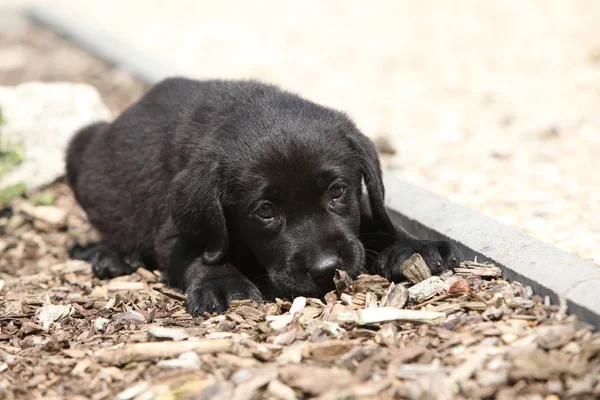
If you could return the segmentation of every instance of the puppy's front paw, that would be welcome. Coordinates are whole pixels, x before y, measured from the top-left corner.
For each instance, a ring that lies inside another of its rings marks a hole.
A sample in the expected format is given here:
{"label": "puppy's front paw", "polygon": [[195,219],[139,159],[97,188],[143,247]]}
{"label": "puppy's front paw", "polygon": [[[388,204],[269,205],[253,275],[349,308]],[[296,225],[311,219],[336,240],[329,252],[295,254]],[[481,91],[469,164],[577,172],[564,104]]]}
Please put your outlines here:
{"label": "puppy's front paw", "polygon": [[129,263],[116,252],[100,245],[95,251],[91,257],[92,271],[99,279],[108,279],[124,275],[132,274],[137,269]]}
{"label": "puppy's front paw", "polygon": [[186,303],[186,310],[192,315],[196,316],[201,315],[205,312],[212,313],[222,313],[226,311],[233,300],[238,300],[249,299],[261,304],[264,299],[258,288],[246,278],[242,276],[226,276],[203,281],[196,285],[189,287],[187,291],[188,297]]}
{"label": "puppy's front paw", "polygon": [[385,262],[385,269],[387,277],[393,281],[398,282],[404,278],[400,269],[401,264],[416,253],[420,254],[433,274],[438,274],[444,271],[458,267],[461,260],[461,256],[457,247],[452,243],[445,241],[411,240],[412,241],[400,242],[395,244],[388,250]]}

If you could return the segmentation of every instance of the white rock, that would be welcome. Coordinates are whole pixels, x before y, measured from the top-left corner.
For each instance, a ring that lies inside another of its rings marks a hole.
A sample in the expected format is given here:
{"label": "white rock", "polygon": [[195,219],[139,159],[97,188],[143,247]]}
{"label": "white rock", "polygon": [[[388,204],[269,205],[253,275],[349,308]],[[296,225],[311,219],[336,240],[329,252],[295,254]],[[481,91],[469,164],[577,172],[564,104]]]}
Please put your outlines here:
{"label": "white rock", "polygon": [[97,90],[90,85],[75,83],[53,83],[29,82],[16,86],[0,86],[0,107],[3,116],[2,135],[4,143],[22,145],[24,149],[24,161],[19,166],[0,177],[0,190],[8,186],[24,183],[28,191],[52,182],[65,173],[65,150],[71,137],[81,128],[96,121],[112,119],[111,113],[101,99]]}

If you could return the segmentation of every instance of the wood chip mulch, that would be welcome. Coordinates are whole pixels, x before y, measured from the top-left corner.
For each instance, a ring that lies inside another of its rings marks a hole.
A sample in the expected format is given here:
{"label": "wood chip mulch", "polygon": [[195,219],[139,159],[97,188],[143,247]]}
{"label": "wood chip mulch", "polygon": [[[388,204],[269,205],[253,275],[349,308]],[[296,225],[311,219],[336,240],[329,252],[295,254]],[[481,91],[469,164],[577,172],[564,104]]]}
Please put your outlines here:
{"label": "wood chip mulch", "polygon": [[192,318],[183,308],[184,295],[163,285],[157,273],[140,268],[134,275],[104,281],[94,278],[87,262],[67,260],[66,248],[77,241],[84,243],[97,238],[63,182],[58,182],[40,194],[54,197],[54,205],[35,205],[23,197],[14,201],[12,212],[4,211],[0,225],[0,399],[108,398],[127,399],[215,398],[220,399],[339,399],[372,398],[443,399],[464,398],[527,399],[596,398],[600,395],[600,333],[518,283],[502,280],[499,269],[491,264],[464,263],[452,274],[430,277],[417,284],[391,284],[379,276],[362,276],[352,283],[342,271],[336,275],[336,291],[321,299],[303,298],[260,305],[244,301],[235,303],[226,314]]}

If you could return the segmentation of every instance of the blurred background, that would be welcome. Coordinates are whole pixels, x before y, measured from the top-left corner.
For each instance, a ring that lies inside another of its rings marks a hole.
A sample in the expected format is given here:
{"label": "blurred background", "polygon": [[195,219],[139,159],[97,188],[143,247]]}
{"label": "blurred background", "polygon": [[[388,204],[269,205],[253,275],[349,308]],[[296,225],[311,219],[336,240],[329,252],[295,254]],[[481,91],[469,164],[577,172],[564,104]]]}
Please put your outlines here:
{"label": "blurred background", "polygon": [[[256,78],[281,85],[310,99],[347,112],[367,135],[376,140],[385,165],[401,178],[504,222],[600,265],[600,84],[600,2],[596,0],[462,1],[236,1],[222,2],[199,0],[110,0],[98,1],[64,0],[44,2],[183,74],[198,78]],[[110,67],[47,29],[7,16],[10,9],[32,5],[35,1],[0,0],[0,20],[5,19],[0,34],[0,85],[12,85],[30,80],[87,82],[97,87],[114,115],[148,89],[127,72]]]}

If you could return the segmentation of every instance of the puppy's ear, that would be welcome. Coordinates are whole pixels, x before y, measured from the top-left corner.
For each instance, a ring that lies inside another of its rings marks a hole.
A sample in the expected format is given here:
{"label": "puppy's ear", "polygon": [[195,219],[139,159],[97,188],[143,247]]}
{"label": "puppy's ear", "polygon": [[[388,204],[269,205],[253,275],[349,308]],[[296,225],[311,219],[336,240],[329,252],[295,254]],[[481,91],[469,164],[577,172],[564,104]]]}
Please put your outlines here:
{"label": "puppy's ear", "polygon": [[172,183],[171,204],[171,215],[174,223],[181,235],[189,237],[194,241],[204,246],[202,260],[207,265],[214,265],[223,261],[228,247],[228,236],[226,222],[221,203],[221,189],[217,172],[218,166],[205,163],[201,165],[193,164],[177,174]]}
{"label": "puppy's ear", "polygon": [[352,129],[347,135],[350,141],[353,150],[357,153],[364,181],[367,187],[373,222],[380,231],[387,233],[394,234],[395,230],[394,226],[386,210],[384,202],[385,192],[382,178],[382,174],[378,156],[374,145],[369,138],[364,135],[356,129]]}

